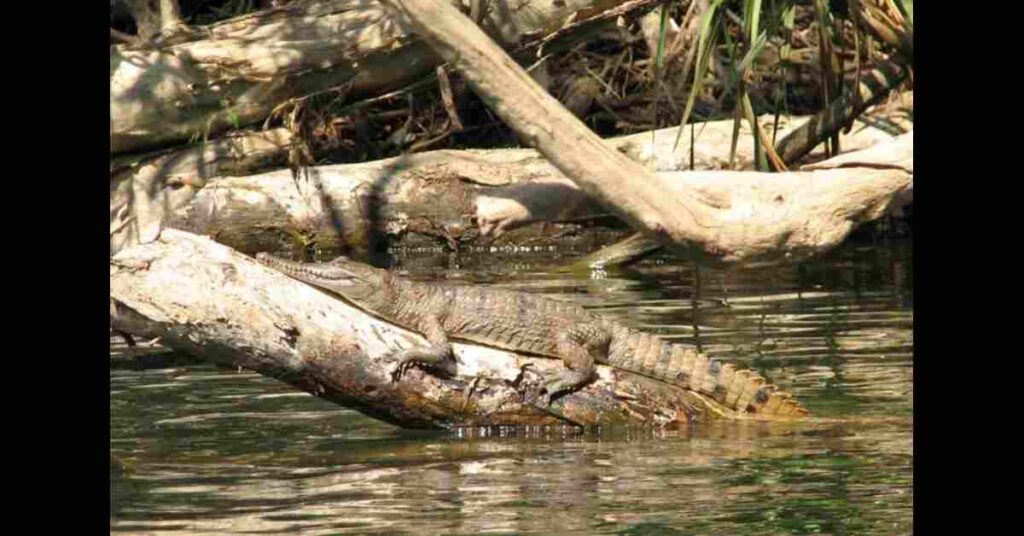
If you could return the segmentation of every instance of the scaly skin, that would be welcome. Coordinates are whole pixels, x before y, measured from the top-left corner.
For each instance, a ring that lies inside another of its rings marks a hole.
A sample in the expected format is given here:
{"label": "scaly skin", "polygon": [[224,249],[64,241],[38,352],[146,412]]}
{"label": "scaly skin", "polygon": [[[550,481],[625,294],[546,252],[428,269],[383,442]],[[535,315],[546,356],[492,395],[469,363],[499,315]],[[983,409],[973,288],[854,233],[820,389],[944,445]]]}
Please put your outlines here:
{"label": "scaly skin", "polygon": [[567,368],[563,373],[545,384],[545,402],[550,403],[553,397],[581,388],[595,377],[595,362],[608,365],[702,393],[727,409],[764,415],[799,416],[809,413],[800,404],[755,373],[710,359],[689,347],[665,342],[654,336],[622,325],[594,314],[574,304],[525,293],[437,283],[421,283],[403,279],[388,271],[367,266],[342,257],[326,263],[306,264],[285,260],[260,252],[256,260],[293,278],[337,295],[365,310],[394,323],[423,334],[431,346],[405,350],[399,354],[394,377],[397,382],[408,367],[417,364],[452,375],[456,373],[456,363],[449,338],[534,355],[562,359]]}

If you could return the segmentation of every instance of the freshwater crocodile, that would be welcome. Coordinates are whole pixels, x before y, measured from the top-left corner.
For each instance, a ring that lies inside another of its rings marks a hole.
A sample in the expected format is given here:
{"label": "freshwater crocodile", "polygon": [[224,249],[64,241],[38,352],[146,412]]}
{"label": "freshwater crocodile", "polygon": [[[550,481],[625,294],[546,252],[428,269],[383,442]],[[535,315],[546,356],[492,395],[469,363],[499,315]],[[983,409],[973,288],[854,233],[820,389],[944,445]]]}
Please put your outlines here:
{"label": "freshwater crocodile", "polygon": [[665,342],[656,336],[621,325],[567,302],[526,293],[438,283],[413,282],[386,270],[375,268],[341,257],[325,263],[299,263],[259,252],[256,260],[293,278],[339,296],[370,313],[424,335],[431,345],[403,350],[396,355],[399,361],[392,378],[397,382],[405,370],[416,363],[454,377],[457,364],[449,338],[525,354],[562,359],[566,368],[561,375],[544,383],[543,400],[549,405],[554,397],[579,389],[595,378],[595,362],[699,392],[730,410],[767,415],[806,415],[808,410],[755,372],[710,359],[687,346]]}

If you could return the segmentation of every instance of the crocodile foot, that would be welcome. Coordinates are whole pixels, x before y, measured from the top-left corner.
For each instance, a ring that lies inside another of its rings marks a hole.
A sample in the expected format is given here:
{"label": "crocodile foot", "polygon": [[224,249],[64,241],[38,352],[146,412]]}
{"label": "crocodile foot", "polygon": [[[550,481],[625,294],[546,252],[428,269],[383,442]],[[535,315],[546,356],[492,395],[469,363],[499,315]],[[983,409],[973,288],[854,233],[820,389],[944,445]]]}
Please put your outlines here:
{"label": "crocodile foot", "polygon": [[[520,367],[520,373],[514,380],[507,382],[520,393],[520,402],[539,405],[550,407],[555,400],[572,393],[589,383],[593,378],[593,370],[576,371],[569,369],[565,370],[555,378],[546,379],[538,372],[532,370],[533,374],[528,374],[530,368],[534,368],[533,363],[526,363]],[[539,379],[529,378],[533,375]]]}
{"label": "crocodile foot", "polygon": [[577,390],[582,386],[581,382],[575,381],[568,381],[563,376],[552,380],[544,381],[543,378],[538,381],[522,380],[517,387],[521,397],[521,402],[546,407],[550,407],[554,401],[571,393]]}
{"label": "crocodile foot", "polygon": [[400,381],[403,375],[411,368],[418,364],[410,359],[409,361],[400,361],[394,368],[391,373],[391,379],[393,383]]}
{"label": "crocodile foot", "polygon": [[[531,380],[528,376],[528,372],[535,367],[533,363],[526,363],[520,366],[520,371],[516,378],[510,381],[506,380],[507,384],[516,389],[519,395],[519,403],[533,403],[540,396],[542,387],[542,382],[535,380]],[[532,375],[540,375],[536,371]]]}
{"label": "crocodile foot", "polygon": [[542,399],[546,406],[549,406],[557,399],[572,393],[582,388],[592,380],[594,376],[593,370],[586,370],[578,371],[567,369],[558,376],[544,383]]}
{"label": "crocodile foot", "polygon": [[433,373],[439,373],[442,377],[449,378],[457,376],[457,362],[453,355],[442,359],[436,359],[425,356],[421,351],[414,349],[409,350],[402,350],[390,353],[384,359],[396,359],[397,357],[398,362],[391,374],[392,382],[399,382],[407,371],[414,367],[421,367]]}

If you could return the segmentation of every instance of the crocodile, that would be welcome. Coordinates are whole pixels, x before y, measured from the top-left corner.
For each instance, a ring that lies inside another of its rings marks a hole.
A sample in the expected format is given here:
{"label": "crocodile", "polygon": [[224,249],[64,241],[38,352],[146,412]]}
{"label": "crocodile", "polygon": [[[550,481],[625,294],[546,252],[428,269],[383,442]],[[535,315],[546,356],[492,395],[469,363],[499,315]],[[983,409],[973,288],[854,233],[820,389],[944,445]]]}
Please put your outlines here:
{"label": "crocodile", "polygon": [[376,268],[341,257],[322,263],[299,263],[259,252],[257,262],[341,298],[382,319],[423,334],[430,345],[397,351],[393,380],[398,382],[410,366],[418,366],[450,376],[456,375],[457,364],[450,340],[463,341],[525,354],[563,360],[565,368],[560,375],[547,381],[539,391],[548,406],[556,398],[583,387],[596,378],[595,362],[694,391],[733,411],[772,416],[805,416],[809,412],[788,393],[780,390],[753,371],[711,359],[689,346],[668,342],[654,335],[618,323],[571,303],[528,293],[434,282],[418,282],[400,277],[392,271]]}

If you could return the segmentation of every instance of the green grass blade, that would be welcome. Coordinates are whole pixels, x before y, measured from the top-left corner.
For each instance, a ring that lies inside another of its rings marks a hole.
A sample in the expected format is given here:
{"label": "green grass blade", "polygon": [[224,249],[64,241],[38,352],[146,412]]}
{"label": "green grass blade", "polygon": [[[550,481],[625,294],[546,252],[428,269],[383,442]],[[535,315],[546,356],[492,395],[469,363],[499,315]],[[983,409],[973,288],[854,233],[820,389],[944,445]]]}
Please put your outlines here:
{"label": "green grass blade", "polygon": [[767,33],[762,32],[754,41],[751,47],[734,70],[734,76],[742,76],[742,73],[747,70],[760,54],[767,42]]}
{"label": "green grass blade", "polygon": [[688,121],[694,105],[696,97],[700,92],[710,59],[711,53],[717,42],[721,29],[720,19],[718,9],[724,0],[712,0],[709,4],[708,9],[702,16],[698,44],[697,60],[694,66],[694,79],[683,113],[679,130],[673,147],[677,147],[681,138],[682,128]]}
{"label": "green grass blade", "polygon": [[780,81],[780,86],[779,91],[776,97],[775,110],[775,116],[773,125],[772,140],[772,145],[775,145],[778,131],[780,111],[784,109],[788,111],[786,95],[788,90],[786,78],[788,73],[789,62],[792,46],[792,37],[795,19],[795,6],[791,4],[783,8],[782,15],[782,26],[784,30],[785,39],[783,43],[780,47],[779,59]]}
{"label": "green grass blade", "polygon": [[664,4],[661,8],[659,27],[659,33],[655,57],[655,64],[654,69],[656,82],[661,79],[663,58],[667,36],[668,16],[668,5]]}

